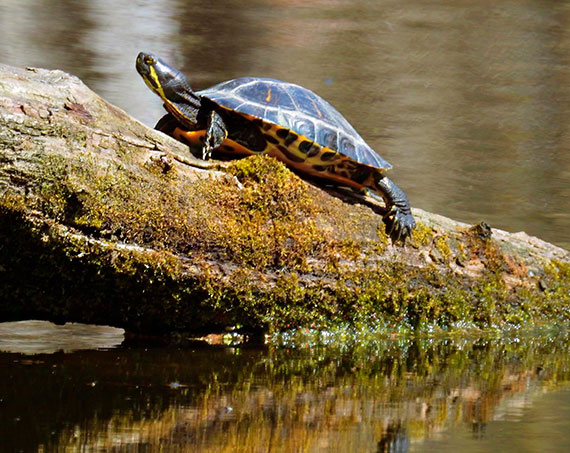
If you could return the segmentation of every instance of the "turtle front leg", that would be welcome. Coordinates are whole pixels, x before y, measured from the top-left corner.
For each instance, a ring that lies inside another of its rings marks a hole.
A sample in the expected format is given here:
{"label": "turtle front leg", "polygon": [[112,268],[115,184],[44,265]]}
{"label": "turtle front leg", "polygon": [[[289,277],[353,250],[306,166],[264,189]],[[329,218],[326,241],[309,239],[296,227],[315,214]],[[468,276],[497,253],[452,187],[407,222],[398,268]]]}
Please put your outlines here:
{"label": "turtle front leg", "polygon": [[412,215],[408,199],[404,192],[393,182],[388,177],[383,177],[376,182],[377,187],[385,201],[387,211],[383,218],[386,225],[386,233],[395,241],[401,240],[404,242],[411,234],[416,225],[415,221]]}
{"label": "turtle front leg", "polygon": [[207,121],[206,133],[204,145],[202,149],[202,160],[209,160],[211,156],[212,151],[219,147],[227,137],[227,130],[224,122],[220,115],[216,111],[211,111]]}

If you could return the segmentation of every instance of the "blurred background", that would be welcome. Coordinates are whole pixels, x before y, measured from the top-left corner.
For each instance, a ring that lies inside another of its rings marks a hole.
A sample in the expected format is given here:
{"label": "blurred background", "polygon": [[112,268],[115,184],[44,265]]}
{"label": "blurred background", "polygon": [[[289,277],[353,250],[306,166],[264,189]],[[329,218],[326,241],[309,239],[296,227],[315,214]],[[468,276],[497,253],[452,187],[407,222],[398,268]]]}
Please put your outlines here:
{"label": "blurred background", "polygon": [[405,190],[414,206],[469,223],[485,220],[493,226],[514,232],[522,230],[569,249],[570,237],[570,2],[549,0],[454,1],[398,0],[287,0],[211,0],[207,2],[187,0],[57,0],[2,0],[0,7],[0,64],[61,69],[76,75],[101,96],[152,127],[163,113],[160,100],[148,90],[133,67],[140,50],[154,52],[186,73],[195,89],[202,89],[221,81],[247,75],[272,77],[298,83],[320,94],[342,112],[374,149],[395,166],[391,176]]}

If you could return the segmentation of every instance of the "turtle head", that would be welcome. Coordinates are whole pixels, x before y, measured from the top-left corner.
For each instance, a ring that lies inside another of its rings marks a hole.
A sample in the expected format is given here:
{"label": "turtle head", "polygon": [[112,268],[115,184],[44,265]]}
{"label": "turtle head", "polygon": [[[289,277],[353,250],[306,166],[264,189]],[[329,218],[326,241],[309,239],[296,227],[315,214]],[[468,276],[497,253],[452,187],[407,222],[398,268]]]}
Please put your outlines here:
{"label": "turtle head", "polygon": [[197,112],[201,104],[200,97],[193,92],[187,79],[183,73],[169,65],[159,58],[149,53],[142,52],[137,56],[136,63],[136,68],[148,87],[164,101],[165,107],[168,111],[172,113],[183,123],[192,125],[196,119]]}

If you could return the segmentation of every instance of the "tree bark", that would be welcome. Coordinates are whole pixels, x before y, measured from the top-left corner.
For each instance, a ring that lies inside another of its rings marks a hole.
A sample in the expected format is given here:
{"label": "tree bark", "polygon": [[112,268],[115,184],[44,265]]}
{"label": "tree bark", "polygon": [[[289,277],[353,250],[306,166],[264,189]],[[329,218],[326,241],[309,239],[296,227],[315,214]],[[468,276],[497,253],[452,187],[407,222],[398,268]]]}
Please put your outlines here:
{"label": "tree bark", "polygon": [[0,67],[0,321],[37,318],[61,322],[75,321],[108,324],[143,333],[208,332],[230,328],[263,331],[300,326],[329,327],[350,324],[396,328],[517,326],[568,321],[570,298],[570,252],[522,233],[512,234],[480,224],[473,227],[414,208],[418,226],[407,246],[392,244],[384,232],[379,210],[331,193],[302,180],[271,158],[259,156],[226,163],[196,159],[182,144],[138,122],[88,89],[79,79],[59,71]]}

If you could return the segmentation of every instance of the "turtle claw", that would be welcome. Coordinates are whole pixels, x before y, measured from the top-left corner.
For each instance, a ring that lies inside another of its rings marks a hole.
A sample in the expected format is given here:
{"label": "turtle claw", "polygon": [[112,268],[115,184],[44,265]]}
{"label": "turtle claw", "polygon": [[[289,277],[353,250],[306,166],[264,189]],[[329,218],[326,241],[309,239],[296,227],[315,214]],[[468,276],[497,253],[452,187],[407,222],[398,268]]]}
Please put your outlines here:
{"label": "turtle claw", "polygon": [[410,212],[405,212],[396,206],[392,206],[388,214],[383,218],[386,226],[385,230],[387,235],[391,238],[394,243],[401,242],[405,244],[406,239],[411,236],[412,232],[416,225],[414,218]]}

